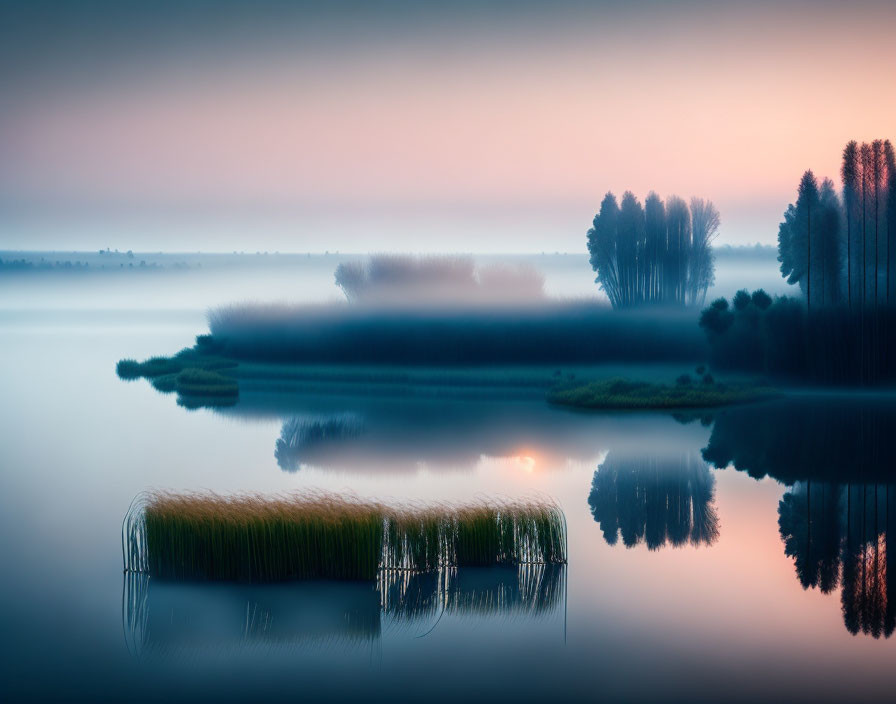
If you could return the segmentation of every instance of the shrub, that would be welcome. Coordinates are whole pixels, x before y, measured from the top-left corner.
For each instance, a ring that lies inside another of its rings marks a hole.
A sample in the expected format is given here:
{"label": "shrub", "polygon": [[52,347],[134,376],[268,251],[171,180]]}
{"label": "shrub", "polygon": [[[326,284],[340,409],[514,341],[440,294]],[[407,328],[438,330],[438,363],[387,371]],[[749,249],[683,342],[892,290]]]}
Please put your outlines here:
{"label": "shrub", "polygon": [[735,311],[743,311],[752,301],[750,293],[745,289],[737,291],[732,300],[733,307]]}
{"label": "shrub", "polygon": [[234,396],[238,394],[238,385],[236,381],[217,372],[194,368],[189,368],[177,373],[174,386],[179,394],[190,396]]}

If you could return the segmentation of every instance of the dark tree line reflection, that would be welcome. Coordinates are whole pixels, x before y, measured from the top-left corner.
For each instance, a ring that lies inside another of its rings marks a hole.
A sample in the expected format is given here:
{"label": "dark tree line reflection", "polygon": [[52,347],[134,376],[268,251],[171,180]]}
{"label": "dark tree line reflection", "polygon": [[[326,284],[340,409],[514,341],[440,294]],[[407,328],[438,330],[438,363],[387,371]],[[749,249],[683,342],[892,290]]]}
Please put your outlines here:
{"label": "dark tree line reflection", "polygon": [[714,479],[707,465],[696,455],[689,453],[667,456],[632,456],[610,453],[595,472],[588,501],[594,518],[600,524],[606,543],[615,546],[620,536],[624,545],[630,548],[644,541],[650,550],[657,550],[668,544],[675,546],[713,544],[719,536],[719,522],[713,502],[714,492]]}
{"label": "dark tree line reflection", "polygon": [[703,458],[720,469],[731,465],[755,478],[769,476],[790,487],[779,503],[779,527],[786,555],[793,559],[797,577],[804,588],[816,588],[827,595],[839,588],[845,626],[850,633],[889,637],[896,628],[896,546],[891,551],[889,543],[896,514],[896,431],[896,408],[884,399],[865,398],[850,400],[791,400],[727,409],[716,417],[708,446],[703,450]]}
{"label": "dark tree line reflection", "polygon": [[896,628],[896,547],[890,547],[891,523],[896,517],[896,485],[888,483],[840,483],[812,480],[798,483],[781,499],[779,506],[779,526],[786,554],[794,559],[797,576],[804,588],[817,588],[824,593],[830,593],[839,586],[845,626],[850,633],[890,637]]}
{"label": "dark tree line reflection", "polygon": [[882,398],[867,398],[824,400],[817,399],[794,399],[728,408],[716,415],[710,439],[702,458],[719,469],[731,465],[757,479],[768,476],[788,485],[807,479],[825,479],[841,482],[849,480],[886,480],[893,475],[892,458],[896,456],[896,405]]}

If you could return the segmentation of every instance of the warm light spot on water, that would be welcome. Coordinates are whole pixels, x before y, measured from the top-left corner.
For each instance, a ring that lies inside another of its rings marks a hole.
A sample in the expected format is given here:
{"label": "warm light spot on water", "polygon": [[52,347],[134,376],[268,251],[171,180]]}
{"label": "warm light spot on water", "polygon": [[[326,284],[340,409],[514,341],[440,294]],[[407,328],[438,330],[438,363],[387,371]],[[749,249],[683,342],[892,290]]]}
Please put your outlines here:
{"label": "warm light spot on water", "polygon": [[536,461],[534,457],[526,455],[522,456],[519,456],[513,459],[520,465],[523,470],[532,473],[535,469],[536,465]]}
{"label": "warm light spot on water", "polygon": [[544,464],[538,454],[528,449],[525,449],[511,455],[501,456],[483,456],[480,460],[480,467],[487,470],[495,470],[518,476],[520,473],[533,474]]}

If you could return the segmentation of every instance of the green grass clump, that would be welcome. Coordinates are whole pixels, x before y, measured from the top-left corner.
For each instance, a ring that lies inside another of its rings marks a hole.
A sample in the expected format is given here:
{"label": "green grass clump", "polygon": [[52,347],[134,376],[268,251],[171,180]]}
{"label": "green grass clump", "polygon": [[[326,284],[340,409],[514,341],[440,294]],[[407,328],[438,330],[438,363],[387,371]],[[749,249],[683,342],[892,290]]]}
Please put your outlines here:
{"label": "green grass clump", "polygon": [[177,374],[174,380],[174,387],[178,393],[187,396],[214,397],[232,397],[238,395],[238,385],[236,381],[215,371],[211,371],[195,368],[187,368]]}
{"label": "green grass clump", "polygon": [[116,373],[121,379],[130,380],[141,378],[143,376],[141,363],[131,358],[119,360],[116,366]]}
{"label": "green grass clump", "polygon": [[716,383],[711,376],[698,384],[692,383],[690,378],[680,378],[676,385],[672,385],[616,379],[588,383],[578,386],[553,389],[547,395],[548,401],[554,404],[593,409],[654,409],[707,408],[763,400],[777,395],[776,391],[769,387],[746,385],[727,385]]}
{"label": "green grass clump", "polygon": [[176,391],[176,386],[177,374],[168,374],[155,377],[150,380],[151,385],[157,390],[163,393],[170,393]]}
{"label": "green grass clump", "polygon": [[119,377],[126,380],[147,378],[154,388],[163,393],[178,392],[178,404],[188,408],[212,407],[235,404],[238,399],[239,393],[238,381],[220,372],[237,367],[237,362],[212,354],[221,346],[209,336],[199,336],[196,347],[183,349],[172,357],[153,357],[141,362],[131,359],[123,359],[118,362],[116,370]]}
{"label": "green grass clump", "polygon": [[223,497],[212,494],[185,494],[155,493],[147,496],[127,513],[123,530],[123,547],[126,570],[147,572],[161,578],[261,582],[316,578],[373,580],[380,569],[404,569],[417,572],[431,571],[444,566],[470,566],[566,562],[565,520],[560,509],[550,502],[484,502],[467,506],[437,505],[427,507],[391,505],[320,493],[267,498],[256,496]]}
{"label": "green grass clump", "polygon": [[207,371],[216,371],[236,367],[238,362],[213,354],[219,347],[211,342],[205,342],[193,348],[186,348],[170,357],[155,356],[141,362],[129,358],[120,360],[117,364],[116,371],[119,377],[123,379],[147,378],[151,380],[163,376],[175,375],[187,369],[199,369]]}

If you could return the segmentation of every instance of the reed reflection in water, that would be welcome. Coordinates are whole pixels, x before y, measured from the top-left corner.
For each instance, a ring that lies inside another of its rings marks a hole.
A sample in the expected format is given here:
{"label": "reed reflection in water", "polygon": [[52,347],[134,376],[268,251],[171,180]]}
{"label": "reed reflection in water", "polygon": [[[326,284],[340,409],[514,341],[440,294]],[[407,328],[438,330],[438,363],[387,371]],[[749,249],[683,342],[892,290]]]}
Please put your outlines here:
{"label": "reed reflection in water", "polygon": [[141,573],[125,573],[122,615],[125,636],[130,653],[138,656],[175,654],[186,651],[225,652],[249,648],[350,649],[371,644],[382,638],[385,632],[405,632],[412,636],[425,636],[437,629],[439,620],[445,615],[476,619],[539,618],[559,615],[566,600],[566,565],[527,564],[516,567],[462,568],[420,573],[403,570],[382,570],[376,581],[311,581],[258,585],[215,583],[178,583],[155,579]]}

